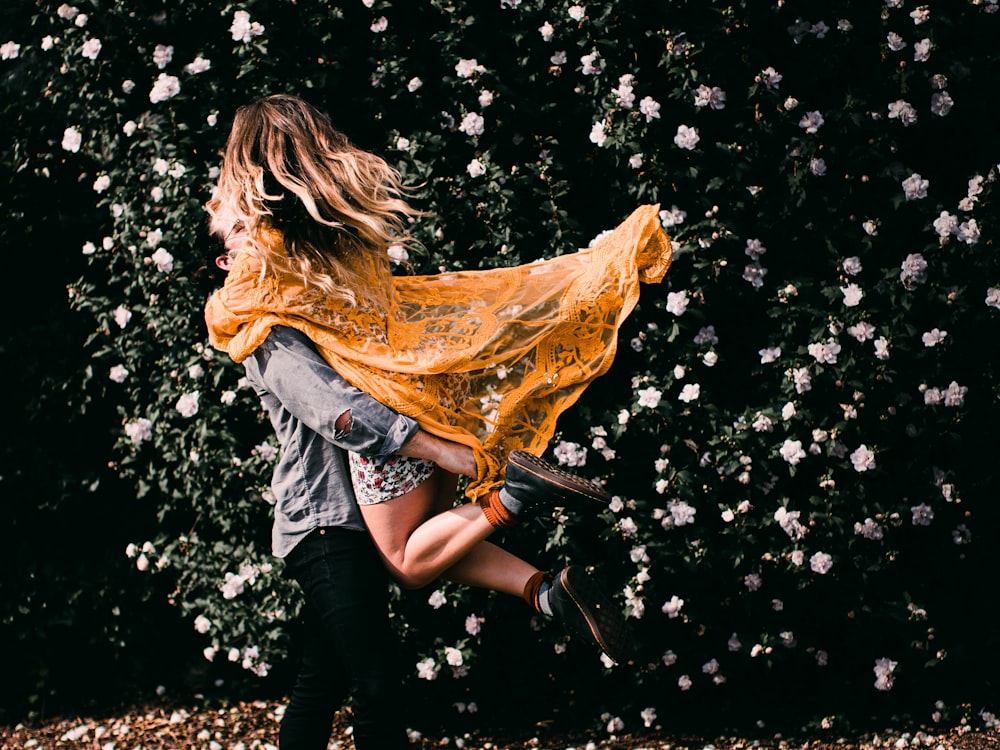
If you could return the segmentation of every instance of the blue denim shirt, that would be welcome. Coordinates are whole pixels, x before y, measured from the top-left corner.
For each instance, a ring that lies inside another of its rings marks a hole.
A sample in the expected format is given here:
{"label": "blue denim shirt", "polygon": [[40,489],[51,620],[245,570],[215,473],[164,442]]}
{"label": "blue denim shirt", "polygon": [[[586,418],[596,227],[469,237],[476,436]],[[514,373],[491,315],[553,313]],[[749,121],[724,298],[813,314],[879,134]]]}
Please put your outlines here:
{"label": "blue denim shirt", "polygon": [[[366,530],[355,499],[345,451],[352,451],[371,458],[384,459],[397,452],[418,429],[416,422],[389,409],[365,393],[351,386],[325,362],[305,335],[291,328],[274,327],[264,342],[243,362],[248,379],[267,411],[281,447],[280,456],[272,476],[272,489],[276,499],[272,535],[272,552],[282,559],[311,531],[324,526],[340,526],[360,530]],[[337,419],[349,410],[352,422],[346,430],[338,431],[335,426]]]}

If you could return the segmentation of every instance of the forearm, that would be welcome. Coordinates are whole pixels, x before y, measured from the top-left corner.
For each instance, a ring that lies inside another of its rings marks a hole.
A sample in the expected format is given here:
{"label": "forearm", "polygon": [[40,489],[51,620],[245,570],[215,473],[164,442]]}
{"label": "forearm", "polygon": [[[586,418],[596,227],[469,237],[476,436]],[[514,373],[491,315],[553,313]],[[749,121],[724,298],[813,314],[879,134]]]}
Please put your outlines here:
{"label": "forearm", "polygon": [[477,468],[474,454],[471,448],[462,444],[446,440],[420,429],[415,432],[403,445],[399,451],[399,455],[415,458],[420,458],[432,461],[446,471],[471,477],[477,477]]}

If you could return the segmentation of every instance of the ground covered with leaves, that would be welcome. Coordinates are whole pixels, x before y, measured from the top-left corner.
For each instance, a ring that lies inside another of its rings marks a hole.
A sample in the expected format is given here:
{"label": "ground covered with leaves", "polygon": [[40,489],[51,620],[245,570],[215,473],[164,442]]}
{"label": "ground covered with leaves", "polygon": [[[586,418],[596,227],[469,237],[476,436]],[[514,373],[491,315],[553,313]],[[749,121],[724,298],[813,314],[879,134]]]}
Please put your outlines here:
{"label": "ground covered with leaves", "polygon": [[[101,750],[170,750],[188,748],[211,750],[276,750],[283,703],[260,700],[228,704],[179,706],[163,704],[122,706],[115,710],[86,716],[66,715],[47,720],[0,727],[1,750],[46,750],[50,748],[97,748]],[[847,736],[831,731],[814,736],[747,735],[697,736],[673,733],[668,729],[649,730],[640,734],[610,735],[591,730],[565,730],[543,725],[516,728],[463,731],[455,735],[413,733],[411,737],[415,750],[453,747],[462,750],[521,750],[525,748],[560,750],[870,750],[885,748],[930,748],[934,750],[997,750],[1000,746],[1000,728],[975,728],[967,723],[952,727],[928,729],[890,729]],[[329,747],[352,750],[350,713],[339,713]]]}

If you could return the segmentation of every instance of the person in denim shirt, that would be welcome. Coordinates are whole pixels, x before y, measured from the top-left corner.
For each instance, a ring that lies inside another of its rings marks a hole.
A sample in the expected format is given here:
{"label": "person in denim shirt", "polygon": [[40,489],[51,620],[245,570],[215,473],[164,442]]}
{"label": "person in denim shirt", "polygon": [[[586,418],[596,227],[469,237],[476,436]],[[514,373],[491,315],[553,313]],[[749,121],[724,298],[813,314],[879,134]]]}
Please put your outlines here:
{"label": "person in denim shirt", "polygon": [[[272,553],[285,560],[286,572],[301,585],[304,594],[302,654],[298,675],[279,731],[282,750],[327,747],[334,715],[349,694],[354,704],[354,742],[358,748],[403,748],[409,745],[398,708],[400,675],[395,667],[388,615],[389,578],[360,516],[347,466],[347,450],[378,459],[405,451],[416,457],[442,459],[442,441],[419,430],[416,421],[396,413],[345,382],[318,354],[306,336],[289,328],[275,327],[261,346],[243,362],[248,380],[266,408],[282,449],[271,483],[275,497]],[[461,469],[462,455],[456,450],[454,469]]]}

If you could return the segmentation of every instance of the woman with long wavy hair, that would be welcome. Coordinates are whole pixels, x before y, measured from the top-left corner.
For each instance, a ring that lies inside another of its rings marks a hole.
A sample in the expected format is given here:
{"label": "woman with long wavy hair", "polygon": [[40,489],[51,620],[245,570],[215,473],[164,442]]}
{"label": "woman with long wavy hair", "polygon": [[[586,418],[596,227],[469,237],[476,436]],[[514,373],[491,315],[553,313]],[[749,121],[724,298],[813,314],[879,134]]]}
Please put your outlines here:
{"label": "woman with long wavy hair", "polygon": [[[614,663],[626,661],[631,645],[621,612],[584,568],[572,565],[552,576],[486,540],[495,530],[555,507],[599,509],[611,498],[601,486],[558,469],[537,458],[554,434],[556,418],[612,363],[619,326],[637,302],[639,282],[658,282],[669,267],[671,249],[654,206],[643,206],[591,248],[520,267],[422,276],[393,276],[388,248],[415,244],[408,227],[424,214],[412,207],[398,172],[376,155],[354,147],[324,114],[296,96],[278,95],[261,98],[236,112],[215,194],[208,204],[212,232],[223,238],[228,253],[218,261],[228,272],[224,286],[209,299],[206,316],[211,344],[245,365],[256,390],[268,407],[285,454],[302,443],[286,426],[313,394],[289,393],[288,379],[267,374],[278,369],[260,353],[275,332],[291,329],[308,338],[325,364],[354,388],[418,425],[390,456],[373,449],[349,449],[349,474],[362,519],[387,569],[404,587],[421,587],[440,577],[524,597],[536,610],[561,620],[570,632],[595,641]],[[331,443],[368,429],[354,409],[332,414]],[[471,502],[455,505],[458,475],[468,476],[463,492]],[[280,464],[275,473],[277,487],[288,472]],[[284,511],[280,496],[275,521]]]}

